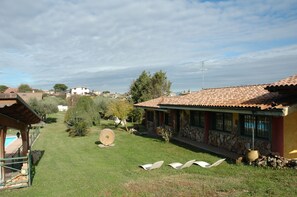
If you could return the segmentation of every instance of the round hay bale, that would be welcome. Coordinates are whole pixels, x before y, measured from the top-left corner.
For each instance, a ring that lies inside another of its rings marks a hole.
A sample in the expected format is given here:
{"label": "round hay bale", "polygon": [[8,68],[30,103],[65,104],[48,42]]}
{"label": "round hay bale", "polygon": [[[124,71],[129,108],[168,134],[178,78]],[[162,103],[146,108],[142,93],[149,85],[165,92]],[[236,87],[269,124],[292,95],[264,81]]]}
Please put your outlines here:
{"label": "round hay bale", "polygon": [[110,145],[114,142],[115,136],[114,132],[110,129],[103,129],[100,133],[99,139],[102,144],[106,146]]}

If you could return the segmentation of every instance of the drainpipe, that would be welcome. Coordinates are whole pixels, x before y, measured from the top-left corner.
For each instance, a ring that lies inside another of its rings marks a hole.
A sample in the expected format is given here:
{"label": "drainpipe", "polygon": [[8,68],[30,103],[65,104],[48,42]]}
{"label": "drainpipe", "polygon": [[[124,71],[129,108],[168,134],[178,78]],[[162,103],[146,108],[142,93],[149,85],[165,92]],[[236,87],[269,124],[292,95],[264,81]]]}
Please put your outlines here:
{"label": "drainpipe", "polygon": [[254,150],[254,126],[252,129],[252,150]]}

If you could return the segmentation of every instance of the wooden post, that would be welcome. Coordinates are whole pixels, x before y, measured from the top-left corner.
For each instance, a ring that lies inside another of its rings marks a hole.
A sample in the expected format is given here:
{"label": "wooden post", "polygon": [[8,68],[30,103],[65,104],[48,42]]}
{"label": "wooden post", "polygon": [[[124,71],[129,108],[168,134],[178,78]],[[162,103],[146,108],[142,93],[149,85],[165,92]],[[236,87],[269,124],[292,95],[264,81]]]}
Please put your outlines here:
{"label": "wooden post", "polygon": [[[7,127],[1,127],[0,130],[0,158],[3,159],[5,158],[5,141],[6,137]],[[0,179],[2,183],[5,181],[5,168],[3,167],[1,167]],[[4,161],[0,164],[4,165]]]}
{"label": "wooden post", "polygon": [[27,129],[27,127],[21,129],[22,142],[23,150],[22,155],[25,156],[26,156],[27,152],[28,154],[29,146],[29,135],[28,135],[29,133]]}

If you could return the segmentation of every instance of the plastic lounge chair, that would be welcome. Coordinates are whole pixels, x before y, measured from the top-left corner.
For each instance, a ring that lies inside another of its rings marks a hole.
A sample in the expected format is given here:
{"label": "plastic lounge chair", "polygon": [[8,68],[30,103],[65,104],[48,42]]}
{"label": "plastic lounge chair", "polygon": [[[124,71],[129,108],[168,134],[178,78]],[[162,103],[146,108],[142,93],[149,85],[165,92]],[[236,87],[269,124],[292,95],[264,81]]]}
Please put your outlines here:
{"label": "plastic lounge chair", "polygon": [[191,160],[189,161],[184,164],[177,162],[176,162],[169,164],[168,165],[175,169],[181,169],[190,167],[195,161],[196,160]]}
{"label": "plastic lounge chair", "polygon": [[156,162],[152,164],[147,164],[141,165],[139,166],[145,170],[151,170],[159,168],[163,165],[164,161],[160,161]]}
{"label": "plastic lounge chair", "polygon": [[197,165],[198,165],[204,168],[209,168],[214,167],[219,165],[223,162],[224,162],[226,158],[222,159],[220,159],[214,163],[212,164],[210,164],[204,161],[197,161],[193,163]]}

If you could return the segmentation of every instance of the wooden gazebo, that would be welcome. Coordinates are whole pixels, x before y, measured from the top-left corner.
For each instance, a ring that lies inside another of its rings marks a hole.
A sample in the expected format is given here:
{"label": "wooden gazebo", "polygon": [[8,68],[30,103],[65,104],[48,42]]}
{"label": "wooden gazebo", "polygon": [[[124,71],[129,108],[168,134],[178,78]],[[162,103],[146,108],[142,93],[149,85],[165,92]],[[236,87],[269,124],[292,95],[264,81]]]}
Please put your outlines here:
{"label": "wooden gazebo", "polygon": [[[5,145],[6,133],[8,128],[12,128],[20,131],[22,140],[22,155],[26,155],[30,148],[29,139],[29,132],[31,124],[40,123],[41,119],[30,107],[21,97],[16,94],[0,94],[0,157],[1,159],[5,158]],[[0,180],[3,180],[4,176],[4,169],[2,166],[1,169]]]}

